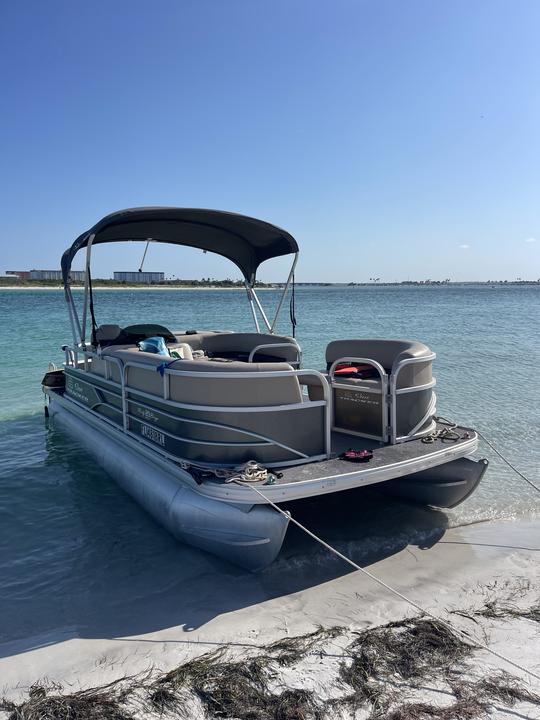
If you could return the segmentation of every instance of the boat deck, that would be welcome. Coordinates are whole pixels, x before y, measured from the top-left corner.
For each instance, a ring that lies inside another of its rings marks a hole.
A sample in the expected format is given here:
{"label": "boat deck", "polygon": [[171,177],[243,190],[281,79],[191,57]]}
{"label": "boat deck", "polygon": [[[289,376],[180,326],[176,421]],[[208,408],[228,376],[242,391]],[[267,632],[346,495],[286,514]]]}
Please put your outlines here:
{"label": "boat deck", "polygon": [[[276,485],[286,485],[294,483],[325,479],[375,470],[419,460],[423,458],[431,460],[434,454],[446,455],[445,450],[453,450],[452,454],[458,452],[460,445],[470,445],[472,440],[476,440],[477,434],[473,429],[457,426],[454,431],[459,435],[459,439],[439,438],[430,443],[417,439],[393,445],[383,445],[378,441],[336,432],[332,433],[332,444],[336,457],[331,459],[302,465],[297,465],[284,469],[280,468],[281,476],[276,481]],[[340,459],[338,455],[350,448],[357,450],[372,450],[374,457],[367,462],[356,463]],[[448,428],[446,424],[438,423],[437,430]]]}

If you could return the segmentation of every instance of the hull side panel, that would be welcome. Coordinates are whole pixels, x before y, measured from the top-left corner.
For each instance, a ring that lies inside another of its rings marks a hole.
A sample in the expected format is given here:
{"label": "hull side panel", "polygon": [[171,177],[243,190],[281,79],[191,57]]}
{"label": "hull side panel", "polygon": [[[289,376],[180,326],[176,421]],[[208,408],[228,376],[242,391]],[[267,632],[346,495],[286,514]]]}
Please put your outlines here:
{"label": "hull side panel", "polygon": [[[216,408],[211,410],[178,407],[159,398],[142,398],[132,389],[127,390],[128,429],[178,458],[200,462],[236,465],[254,459],[264,464],[292,463],[306,456],[319,456],[323,451],[320,441],[324,433],[324,407],[308,405],[292,410],[271,408],[263,412],[247,412]],[[98,376],[67,369],[66,374],[66,395],[122,426],[122,408],[120,385],[106,382]],[[287,449],[293,436],[295,452]],[[269,442],[268,438],[274,440],[276,444]]]}

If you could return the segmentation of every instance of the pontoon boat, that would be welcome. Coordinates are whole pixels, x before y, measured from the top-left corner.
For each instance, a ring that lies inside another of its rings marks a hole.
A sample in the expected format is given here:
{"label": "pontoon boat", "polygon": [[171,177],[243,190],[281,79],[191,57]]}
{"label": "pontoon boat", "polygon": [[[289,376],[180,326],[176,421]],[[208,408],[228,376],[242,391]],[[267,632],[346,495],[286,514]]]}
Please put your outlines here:
{"label": "pontoon boat", "polygon": [[[113,212],[80,236],[62,257],[65,294],[74,341],[65,347],[65,368],[45,375],[44,385],[50,417],[72,435],[119,484],[179,539],[254,571],[274,561],[282,544],[289,520],[268,504],[268,500],[280,506],[291,501],[375,484],[389,492],[424,504],[447,508],[459,504],[475,490],[488,462],[469,459],[477,446],[476,431],[437,420],[432,365],[436,354],[418,341],[359,338],[329,342],[320,370],[303,368],[301,349],[294,336],[276,335],[277,322],[286,298],[292,293],[299,246],[289,233],[266,222],[233,213],[202,209],[142,208]],[[194,247],[231,259],[242,273],[255,332],[240,332],[167,328],[140,317],[140,324],[127,327],[96,323],[90,268],[92,247],[98,244],[124,241],[155,242]],[[265,260],[291,254],[294,260],[282,289],[275,314],[270,320],[256,292],[256,271]],[[86,249],[86,281],[81,314],[77,310],[70,285],[70,268],[75,254]]]}

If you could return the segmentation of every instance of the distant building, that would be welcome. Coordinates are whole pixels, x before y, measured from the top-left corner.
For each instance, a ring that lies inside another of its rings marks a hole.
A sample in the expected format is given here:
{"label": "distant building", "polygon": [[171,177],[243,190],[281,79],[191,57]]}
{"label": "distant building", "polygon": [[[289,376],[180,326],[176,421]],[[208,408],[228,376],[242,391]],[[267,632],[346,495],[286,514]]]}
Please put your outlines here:
{"label": "distant building", "polygon": [[84,282],[86,278],[86,274],[85,271],[80,271],[70,270],[69,275],[71,280],[73,281]]}
{"label": "distant building", "polygon": [[29,275],[30,279],[35,280],[62,280],[62,274],[61,270],[31,270]]}
{"label": "distant building", "polygon": [[114,280],[120,282],[149,284],[152,283],[159,283],[165,281],[164,272],[148,272],[144,271],[140,272],[136,271],[114,271]]}
{"label": "distant building", "polygon": [[[29,279],[36,280],[55,280],[62,281],[62,270],[31,270],[28,274]],[[85,281],[85,271],[78,271],[70,270],[70,277],[72,281]]]}
{"label": "distant building", "polygon": [[30,272],[28,271],[13,271],[7,270],[5,274],[9,276],[13,276],[16,278],[24,280],[29,278],[30,276]]}

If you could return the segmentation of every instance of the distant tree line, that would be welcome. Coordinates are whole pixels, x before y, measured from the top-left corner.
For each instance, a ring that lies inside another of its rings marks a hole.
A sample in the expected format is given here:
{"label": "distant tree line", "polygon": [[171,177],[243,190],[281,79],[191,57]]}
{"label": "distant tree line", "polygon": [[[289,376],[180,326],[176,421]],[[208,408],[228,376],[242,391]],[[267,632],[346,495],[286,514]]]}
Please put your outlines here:
{"label": "distant tree line", "polygon": [[[229,278],[222,280],[208,277],[199,280],[195,279],[183,279],[175,278],[159,282],[143,283],[135,283],[127,281],[118,281],[111,279],[102,279],[98,278],[92,279],[92,283],[93,287],[130,287],[149,286],[186,287],[212,287],[223,288],[244,287],[244,281],[240,280],[233,280]],[[25,286],[30,287],[34,286],[45,287],[62,287],[62,283],[57,280],[23,279],[15,277],[2,277],[0,280],[0,286]],[[257,281],[255,287],[271,287],[274,285]],[[85,282],[71,282],[71,287],[83,287]]]}

